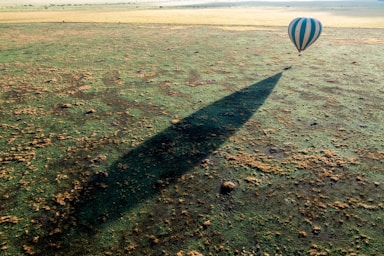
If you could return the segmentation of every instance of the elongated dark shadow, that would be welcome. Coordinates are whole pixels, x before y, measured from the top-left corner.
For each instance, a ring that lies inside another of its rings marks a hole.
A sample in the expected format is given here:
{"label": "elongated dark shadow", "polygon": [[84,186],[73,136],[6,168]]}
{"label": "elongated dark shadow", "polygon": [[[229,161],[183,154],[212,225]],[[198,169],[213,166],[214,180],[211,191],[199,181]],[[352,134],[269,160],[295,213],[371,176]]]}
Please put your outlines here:
{"label": "elongated dark shadow", "polygon": [[[97,174],[90,181],[84,192],[79,204],[75,206],[78,223],[93,227],[97,226],[101,223],[115,220],[124,212],[144,200],[156,194],[159,190],[156,185],[159,180],[176,178],[185,173],[198,164],[207,156],[218,148],[246,122],[264,102],[270,94],[283,73],[279,73],[271,77],[242,89],[211,104],[183,119],[178,123],[169,127],[146,141],[122,157],[112,165],[108,171],[108,175]],[[103,184],[104,189],[97,185]]]}

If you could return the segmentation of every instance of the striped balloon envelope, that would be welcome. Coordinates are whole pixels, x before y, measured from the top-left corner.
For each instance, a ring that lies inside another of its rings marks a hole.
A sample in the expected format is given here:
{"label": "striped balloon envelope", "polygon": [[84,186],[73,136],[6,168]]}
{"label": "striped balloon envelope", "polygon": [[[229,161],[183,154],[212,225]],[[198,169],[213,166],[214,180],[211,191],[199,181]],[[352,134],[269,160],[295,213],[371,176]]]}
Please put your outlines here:
{"label": "striped balloon envelope", "polygon": [[299,54],[312,44],[318,39],[322,31],[322,24],[318,19],[305,17],[301,17],[295,19],[291,21],[288,27],[288,33],[291,40],[296,47],[299,52]]}

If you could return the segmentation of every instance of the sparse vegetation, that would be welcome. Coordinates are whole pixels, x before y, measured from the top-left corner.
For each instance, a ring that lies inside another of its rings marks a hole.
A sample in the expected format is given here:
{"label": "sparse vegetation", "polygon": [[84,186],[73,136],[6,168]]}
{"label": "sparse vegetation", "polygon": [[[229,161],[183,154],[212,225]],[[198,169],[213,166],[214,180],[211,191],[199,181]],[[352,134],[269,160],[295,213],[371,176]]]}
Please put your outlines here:
{"label": "sparse vegetation", "polygon": [[[382,110],[384,94],[381,51],[383,44],[382,29],[342,28],[326,28],[321,38],[299,58],[286,33],[286,27],[214,25],[83,23],[0,24],[0,169],[0,255],[173,255],[303,255],[379,255],[383,250],[383,217],[384,199]],[[223,184],[230,185],[230,189],[222,190]]]}

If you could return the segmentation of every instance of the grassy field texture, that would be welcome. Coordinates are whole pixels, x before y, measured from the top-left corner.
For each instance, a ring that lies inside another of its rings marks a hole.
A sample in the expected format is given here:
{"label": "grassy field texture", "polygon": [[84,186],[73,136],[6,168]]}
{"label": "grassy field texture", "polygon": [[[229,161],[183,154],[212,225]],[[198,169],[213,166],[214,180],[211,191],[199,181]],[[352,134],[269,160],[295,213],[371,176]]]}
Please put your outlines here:
{"label": "grassy field texture", "polygon": [[[384,173],[384,132],[383,128],[384,88],[383,28],[325,28],[320,39],[299,57],[288,37],[285,26],[233,26],[162,24],[60,23],[0,24],[0,233],[0,255],[266,255],[381,255],[384,250]],[[236,186],[233,190],[223,187],[224,181]]]}

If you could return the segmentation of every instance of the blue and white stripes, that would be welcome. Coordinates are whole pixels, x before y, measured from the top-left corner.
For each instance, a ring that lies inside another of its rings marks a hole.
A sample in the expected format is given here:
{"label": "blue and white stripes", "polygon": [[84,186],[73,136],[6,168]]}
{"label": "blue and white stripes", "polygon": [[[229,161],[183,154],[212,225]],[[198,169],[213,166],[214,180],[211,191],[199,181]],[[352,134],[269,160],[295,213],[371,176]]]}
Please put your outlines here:
{"label": "blue and white stripes", "polygon": [[317,19],[313,18],[300,17],[295,19],[291,21],[288,27],[288,33],[291,40],[296,47],[299,53],[304,50],[316,41],[320,35],[322,31],[322,26],[321,22]]}

